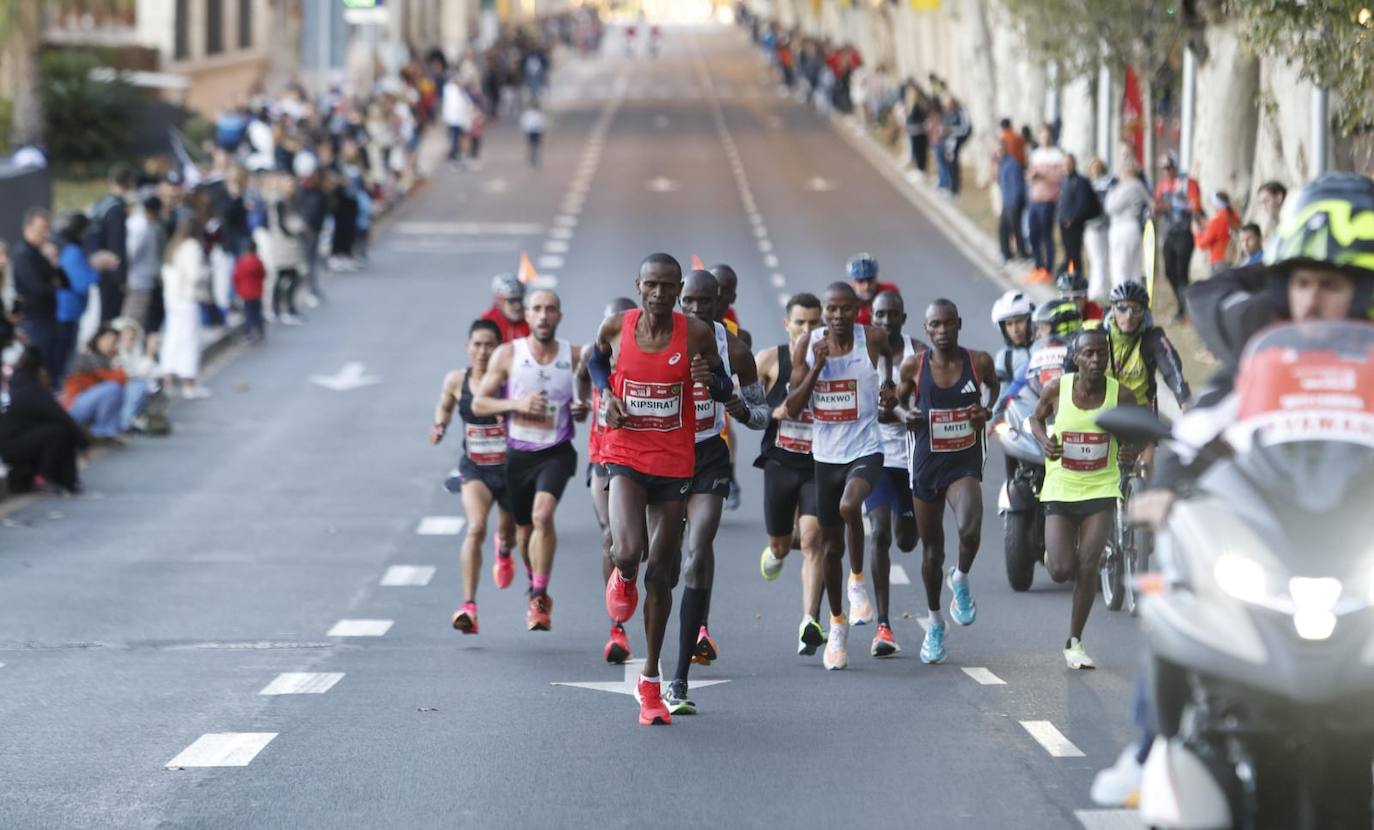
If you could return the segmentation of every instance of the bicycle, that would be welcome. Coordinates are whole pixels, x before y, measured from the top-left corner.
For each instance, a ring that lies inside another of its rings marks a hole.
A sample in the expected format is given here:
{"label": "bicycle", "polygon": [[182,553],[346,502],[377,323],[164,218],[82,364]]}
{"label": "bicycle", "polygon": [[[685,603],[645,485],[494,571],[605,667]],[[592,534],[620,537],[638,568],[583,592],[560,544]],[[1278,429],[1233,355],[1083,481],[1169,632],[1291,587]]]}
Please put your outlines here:
{"label": "bicycle", "polygon": [[1104,602],[1109,610],[1116,611],[1124,608],[1133,616],[1137,613],[1136,578],[1149,570],[1152,540],[1148,529],[1134,524],[1128,519],[1131,499],[1144,489],[1148,471],[1143,463],[1137,462],[1122,476],[1122,497],[1117,502],[1112,533],[1104,550],[1099,567],[1100,586]]}

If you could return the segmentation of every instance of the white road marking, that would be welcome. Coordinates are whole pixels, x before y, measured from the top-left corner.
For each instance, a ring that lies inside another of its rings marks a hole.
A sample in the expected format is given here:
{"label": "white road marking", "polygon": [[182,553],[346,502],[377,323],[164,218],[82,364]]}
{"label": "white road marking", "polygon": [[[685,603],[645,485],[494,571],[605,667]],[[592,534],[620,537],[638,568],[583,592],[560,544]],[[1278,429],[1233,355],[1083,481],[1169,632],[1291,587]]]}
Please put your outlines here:
{"label": "white road marking", "polygon": [[233,767],[247,766],[278,734],[267,732],[249,733],[209,733],[203,735],[166,764],[167,768]]}
{"label": "white road marking", "polygon": [[1059,758],[1076,757],[1084,757],[1084,753],[1063,735],[1050,721],[1039,720],[1020,721],[1020,725],[1053,757]]}
{"label": "white road marking", "polygon": [[790,298],[786,293],[780,293],[777,295],[777,299],[780,306],[785,307],[787,303]]}
{"label": "white road marking", "polygon": [[484,183],[483,188],[487,193],[503,193],[507,192],[509,188],[506,180],[498,177]]}
{"label": "white road marking", "polygon": [[565,259],[561,256],[549,254],[551,255],[543,255],[538,258],[538,267],[544,269],[553,269],[562,267]]}
{"label": "white road marking", "polygon": [[782,288],[785,284],[785,276],[779,273],[775,273],[771,275],[770,281],[774,288]]}
{"label": "white road marking", "polygon": [[567,228],[553,228],[548,232],[548,236],[554,239],[563,240],[568,240],[572,238],[574,234],[574,230]]}
{"label": "white road marking", "polygon": [[556,288],[559,282],[557,276],[550,274],[542,274],[531,281],[531,288],[545,288],[549,289]]}
{"label": "white road marking", "polygon": [[381,377],[368,375],[364,364],[360,362],[349,362],[343,365],[334,375],[313,375],[309,377],[310,382],[333,391],[340,392],[349,391],[381,383]]}
{"label": "white road marking", "polygon": [[815,176],[808,180],[805,185],[807,190],[815,192],[829,192],[837,189],[838,185],[833,181],[819,176]]}
{"label": "white road marking", "polygon": [[520,242],[516,239],[492,239],[482,240],[439,237],[419,237],[412,239],[408,239],[395,245],[384,245],[388,251],[402,254],[425,253],[500,253],[520,250]]}
{"label": "white road marking", "polygon": [[[632,659],[624,662],[624,678],[618,681],[578,682],[552,682],[551,685],[594,690],[634,696],[639,676],[645,661],[641,659]],[[693,690],[731,682],[725,678],[714,680],[692,680],[689,685]],[[660,680],[661,689],[666,689],[668,681]]]}
{"label": "white road marking", "polygon": [[444,516],[430,516],[422,518],[416,530],[417,535],[457,535],[462,532],[465,525],[464,517]]}
{"label": "white road marking", "polygon": [[543,248],[546,252],[553,253],[566,253],[569,249],[569,244],[567,241],[558,239],[548,239],[543,244]]}
{"label": "white road marking", "polygon": [[258,693],[262,695],[271,696],[298,694],[324,694],[344,677],[344,673],[312,673],[290,672],[280,674]]}
{"label": "white road marking", "polygon": [[1006,682],[986,668],[980,667],[964,667],[963,672],[981,685],[1006,685]]}
{"label": "white road marking", "polygon": [[760,252],[766,253],[772,251],[772,243],[767,239],[760,239],[757,244]]}
{"label": "white road marking", "polygon": [[666,177],[659,176],[649,180],[646,184],[647,189],[653,192],[663,193],[677,191],[679,187],[677,182]]}
{"label": "white road marking", "polygon": [[392,226],[393,232],[403,235],[428,235],[443,234],[466,235],[537,235],[543,231],[543,227],[537,223],[499,222],[486,223],[476,222],[414,221],[402,221]]}
{"label": "white road marking", "polygon": [[754,225],[754,233],[757,238],[761,239],[767,237],[768,233],[766,227],[761,224]]}
{"label": "white road marking", "polygon": [[575,227],[578,223],[578,219],[576,216],[565,214],[555,216],[554,222],[555,226],[564,227]]}
{"label": "white road marking", "polygon": [[893,563],[890,567],[889,580],[890,584],[895,585],[910,585],[911,581],[903,566]]}
{"label": "white road marking", "polygon": [[386,587],[425,586],[429,584],[437,569],[433,566],[395,565],[389,567],[383,576],[379,584]]}
{"label": "white road marking", "polygon": [[1075,816],[1083,827],[1087,830],[1142,830],[1145,826],[1139,816],[1138,811],[1125,809],[1108,809],[1106,810],[1081,810],[1075,811]]}
{"label": "white road marking", "polygon": [[378,619],[344,619],[339,621],[327,632],[326,636],[333,637],[377,637],[384,636],[392,626],[395,621]]}
{"label": "white road marking", "polygon": [[775,255],[770,253],[763,256],[764,263],[767,268],[774,268],[778,267],[779,263],[778,257]]}
{"label": "white road marking", "polygon": [[748,215],[751,223],[756,226],[761,226],[763,222],[761,215],[755,211],[750,211]]}
{"label": "white road marking", "polygon": [[574,197],[570,196],[564,200],[560,208],[563,212],[576,215],[580,213],[583,208],[584,200],[580,197]]}

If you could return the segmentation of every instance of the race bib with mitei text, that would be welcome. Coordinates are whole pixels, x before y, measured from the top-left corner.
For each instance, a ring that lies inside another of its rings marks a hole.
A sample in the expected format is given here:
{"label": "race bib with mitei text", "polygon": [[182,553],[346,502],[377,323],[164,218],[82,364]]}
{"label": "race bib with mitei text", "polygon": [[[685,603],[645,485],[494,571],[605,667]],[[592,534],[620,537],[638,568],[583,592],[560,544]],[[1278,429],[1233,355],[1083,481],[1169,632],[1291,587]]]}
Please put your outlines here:
{"label": "race bib with mitei text", "polygon": [[968,449],[976,444],[977,436],[971,418],[974,411],[973,406],[956,409],[933,409],[929,411],[927,418],[929,426],[930,446],[932,452],[956,452]]}
{"label": "race bib with mitei text", "polygon": [[840,379],[838,380],[820,380],[816,382],[811,401],[814,419],[821,422],[831,423],[858,422],[858,383],[856,379]]}
{"label": "race bib with mitei text", "polygon": [[622,399],[627,416],[623,424],[624,429],[647,431],[672,431],[682,427],[682,383],[638,382],[626,379],[623,385]]}

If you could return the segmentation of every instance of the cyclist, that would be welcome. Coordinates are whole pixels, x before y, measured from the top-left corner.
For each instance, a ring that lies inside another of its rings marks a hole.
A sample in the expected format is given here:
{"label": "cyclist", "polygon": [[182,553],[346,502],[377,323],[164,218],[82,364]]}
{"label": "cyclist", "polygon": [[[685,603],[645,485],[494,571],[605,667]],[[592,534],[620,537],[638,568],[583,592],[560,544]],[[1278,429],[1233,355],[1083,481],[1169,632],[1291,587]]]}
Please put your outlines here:
{"label": "cyclist", "polygon": [[892,283],[881,282],[877,279],[879,270],[878,262],[872,254],[864,252],[854,255],[846,264],[847,273],[859,302],[858,312],[855,320],[855,324],[872,325],[872,304],[879,294],[888,291],[900,294],[900,287]]}
{"label": "cyclist", "polygon": [[1036,334],[1026,363],[1019,371],[1004,395],[999,410],[1004,406],[1005,402],[1015,397],[1028,385],[1037,396],[1045,386],[1062,375],[1068,362],[1070,340],[1083,325],[1082,317],[1075,302],[1061,299],[1044,304],[1036,308],[1031,317]]}
{"label": "cyclist", "polygon": [[1126,281],[1114,288],[1110,297],[1110,312],[1103,322],[1111,344],[1109,374],[1134,394],[1140,406],[1155,408],[1157,393],[1156,372],[1162,375],[1181,408],[1186,409],[1191,396],[1191,389],[1183,374],[1181,358],[1161,327],[1154,324],[1150,311],[1150,297],[1145,287],[1135,281]]}
{"label": "cyclist", "polygon": [[1032,317],[1036,306],[1021,290],[1009,289],[994,303],[991,314],[992,320],[999,330],[1005,345],[995,356],[994,363],[997,377],[1004,386],[1010,384],[1029,360],[1033,338]]}
{"label": "cyclist", "polygon": [[1102,320],[1104,316],[1104,311],[1101,306],[1091,301],[1088,296],[1089,290],[1089,283],[1086,278],[1072,270],[1063,270],[1058,273],[1055,280],[1055,284],[1061,299],[1067,299],[1073,301],[1077,307],[1085,323]]}

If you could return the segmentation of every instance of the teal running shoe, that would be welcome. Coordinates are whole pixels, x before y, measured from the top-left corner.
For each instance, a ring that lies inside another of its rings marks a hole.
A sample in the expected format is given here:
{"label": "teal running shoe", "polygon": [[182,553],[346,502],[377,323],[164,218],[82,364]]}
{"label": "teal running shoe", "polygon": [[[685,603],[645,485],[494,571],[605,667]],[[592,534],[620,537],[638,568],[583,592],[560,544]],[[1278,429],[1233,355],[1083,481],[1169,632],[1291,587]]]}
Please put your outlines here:
{"label": "teal running shoe", "polygon": [[951,568],[947,577],[947,583],[953,596],[950,606],[950,613],[953,621],[962,626],[967,626],[973,624],[977,616],[976,605],[972,599],[967,579],[958,581],[954,580],[955,569]]}
{"label": "teal running shoe", "polygon": [[947,655],[944,645],[945,633],[945,624],[929,624],[920,652],[920,659],[926,664],[937,664],[943,662]]}

